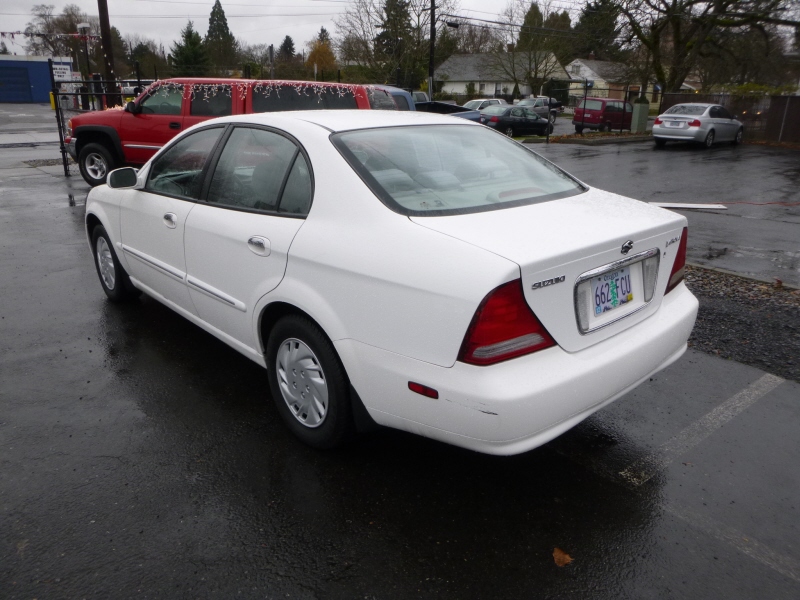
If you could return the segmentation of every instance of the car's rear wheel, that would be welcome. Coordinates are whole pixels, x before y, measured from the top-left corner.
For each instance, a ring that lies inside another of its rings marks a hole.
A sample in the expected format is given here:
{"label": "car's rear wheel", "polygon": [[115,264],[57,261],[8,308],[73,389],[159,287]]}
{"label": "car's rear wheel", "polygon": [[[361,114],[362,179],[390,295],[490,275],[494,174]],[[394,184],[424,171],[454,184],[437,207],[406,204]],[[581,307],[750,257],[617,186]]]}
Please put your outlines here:
{"label": "car's rear wheel", "polygon": [[715,135],[714,130],[710,130],[707,135],[704,141],[704,144],[705,148],[710,148],[714,145]]}
{"label": "car's rear wheel", "polygon": [[333,346],[321,329],[309,318],[299,315],[289,315],[280,319],[270,332],[266,350],[270,390],[279,413],[291,431],[306,444],[319,449],[327,449],[339,446],[349,438],[354,431],[348,380],[345,370]]}
{"label": "car's rear wheel", "polygon": [[138,297],[142,293],[133,286],[128,275],[120,264],[107,233],[103,226],[97,225],[92,232],[92,245],[95,264],[102,288],[109,299],[114,302],[120,302]]}
{"label": "car's rear wheel", "polygon": [[733,141],[733,145],[737,145],[741,144],[743,137],[743,129],[741,128],[740,127]]}
{"label": "car's rear wheel", "polygon": [[115,167],[115,162],[113,156],[106,147],[98,143],[88,143],[80,151],[78,160],[80,173],[86,182],[93,187],[105,183],[107,176]]}
{"label": "car's rear wheel", "polygon": [[509,137],[514,137],[514,131],[512,127],[507,127],[504,131],[505,135]]}
{"label": "car's rear wheel", "polygon": [[663,147],[666,145],[666,140],[658,138],[655,138],[655,143],[656,147],[662,148]]}
{"label": "car's rear wheel", "polygon": [[582,133],[583,129],[583,126],[577,125],[575,127],[575,132],[579,134]]}

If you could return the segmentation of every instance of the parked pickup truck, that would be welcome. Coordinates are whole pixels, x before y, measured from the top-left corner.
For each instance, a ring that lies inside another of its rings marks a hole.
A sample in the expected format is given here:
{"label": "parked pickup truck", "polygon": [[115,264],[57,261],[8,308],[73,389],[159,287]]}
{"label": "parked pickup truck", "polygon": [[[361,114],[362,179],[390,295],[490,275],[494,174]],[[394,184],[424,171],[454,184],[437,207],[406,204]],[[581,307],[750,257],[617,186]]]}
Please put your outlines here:
{"label": "parked pickup truck", "polygon": [[[390,94],[394,100],[398,110],[404,110],[426,112],[450,115],[478,122],[480,122],[480,111],[442,102],[432,101],[416,102],[413,95],[405,90],[391,86],[379,85],[374,87],[377,89],[383,90]],[[415,96],[423,92],[414,92]]]}
{"label": "parked pickup truck", "polygon": [[107,174],[113,169],[126,165],[141,166],[179,132],[199,122],[216,117],[259,112],[326,109],[369,109],[398,110],[390,93],[375,86],[318,82],[293,81],[190,78],[178,78],[155,82],[126,107],[86,113],[69,119],[66,141],[68,152],[77,161],[83,178],[92,186],[105,183]]}

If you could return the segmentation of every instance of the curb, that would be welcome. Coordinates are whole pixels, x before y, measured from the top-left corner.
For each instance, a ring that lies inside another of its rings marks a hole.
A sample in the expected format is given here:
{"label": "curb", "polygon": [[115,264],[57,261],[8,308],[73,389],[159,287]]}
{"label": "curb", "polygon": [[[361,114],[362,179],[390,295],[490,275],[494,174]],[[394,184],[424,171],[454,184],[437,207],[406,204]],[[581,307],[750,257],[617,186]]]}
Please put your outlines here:
{"label": "curb", "polygon": [[[693,263],[687,261],[686,265],[693,268],[716,272],[721,274],[733,276],[773,286],[775,285],[775,281],[763,279],[756,277],[750,276],[724,269]],[[800,291],[800,286],[797,286],[783,282],[781,287],[796,291]]]}
{"label": "curb", "polygon": [[0,144],[0,149],[9,148],[24,148],[41,146],[46,145],[53,145],[57,146],[61,143],[57,141],[43,141],[41,142],[34,142],[16,143]]}
{"label": "curb", "polygon": [[[569,144],[590,146],[612,144],[646,142],[652,142],[652,136],[648,135],[646,136],[608,137],[596,138],[574,138],[560,139],[549,143],[562,144]],[[521,142],[528,144],[545,143],[545,138],[526,138]]]}

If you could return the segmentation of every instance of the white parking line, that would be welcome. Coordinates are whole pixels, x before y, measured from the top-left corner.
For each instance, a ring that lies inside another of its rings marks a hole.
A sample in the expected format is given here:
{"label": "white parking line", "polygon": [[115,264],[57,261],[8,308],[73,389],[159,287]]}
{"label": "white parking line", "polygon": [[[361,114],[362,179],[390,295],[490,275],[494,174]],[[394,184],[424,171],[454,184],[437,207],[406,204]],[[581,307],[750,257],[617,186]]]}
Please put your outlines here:
{"label": "white parking line", "polygon": [[696,528],[733,547],[768,567],[800,583],[800,562],[777,552],[758,541],[731,527],[689,510],[671,505],[666,505],[666,511]]}
{"label": "white parking line", "polygon": [[784,379],[770,374],[766,374],[752,384],[727,400],[662,445],[655,451],[636,461],[619,473],[625,481],[635,486],[642,485],[684,453],[697,445],[715,431],[782,383]]}

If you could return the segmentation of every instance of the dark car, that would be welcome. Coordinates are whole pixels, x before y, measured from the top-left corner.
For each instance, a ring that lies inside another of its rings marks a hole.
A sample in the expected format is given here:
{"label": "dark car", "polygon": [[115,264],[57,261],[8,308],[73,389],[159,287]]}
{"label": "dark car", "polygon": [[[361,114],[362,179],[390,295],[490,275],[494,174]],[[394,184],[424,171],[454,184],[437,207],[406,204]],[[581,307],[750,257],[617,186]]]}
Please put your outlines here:
{"label": "dark car", "polygon": [[519,135],[545,135],[548,131],[552,134],[553,126],[547,118],[542,118],[530,109],[525,107],[502,105],[494,105],[481,110],[481,123],[497,130],[511,137]]}

